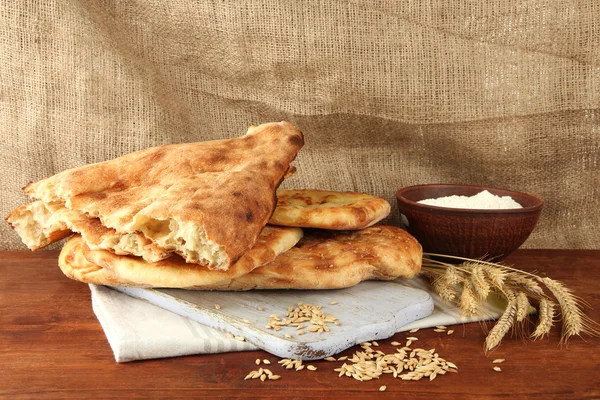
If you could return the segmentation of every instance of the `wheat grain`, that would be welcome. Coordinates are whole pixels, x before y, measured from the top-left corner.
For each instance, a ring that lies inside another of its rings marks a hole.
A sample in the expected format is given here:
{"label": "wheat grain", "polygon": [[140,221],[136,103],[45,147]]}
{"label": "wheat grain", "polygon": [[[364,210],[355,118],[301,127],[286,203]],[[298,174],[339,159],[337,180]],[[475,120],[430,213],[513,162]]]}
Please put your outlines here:
{"label": "wheat grain", "polygon": [[497,364],[502,363],[506,360],[504,359],[496,359],[492,361],[493,364]]}
{"label": "wheat grain", "polygon": [[222,307],[218,304],[216,304],[214,305],[215,309],[220,310],[221,308]]}
{"label": "wheat grain", "polygon": [[503,370],[499,367],[493,367],[493,370],[497,372],[501,372]]}

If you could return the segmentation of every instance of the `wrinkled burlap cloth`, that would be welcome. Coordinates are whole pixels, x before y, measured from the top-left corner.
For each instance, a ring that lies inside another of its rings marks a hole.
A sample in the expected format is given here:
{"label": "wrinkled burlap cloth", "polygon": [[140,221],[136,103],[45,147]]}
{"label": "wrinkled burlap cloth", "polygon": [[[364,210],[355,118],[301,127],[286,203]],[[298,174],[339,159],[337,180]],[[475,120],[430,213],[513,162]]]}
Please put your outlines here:
{"label": "wrinkled burlap cloth", "polygon": [[[297,159],[298,174],[283,186],[363,191],[387,197],[394,205],[389,223],[399,223],[393,192],[404,186],[431,182],[483,184],[524,191],[538,196],[547,202],[542,217],[525,247],[599,248],[600,190],[600,3],[590,0],[571,2],[556,0],[467,2],[438,0],[428,2],[247,0],[233,1],[150,0],[126,1],[69,0],[36,2],[23,0],[0,2],[0,211],[3,216],[26,200],[19,187],[71,167],[108,159],[154,145],[239,136],[252,124],[287,119],[306,134],[306,145]],[[24,248],[17,236],[0,223],[0,249]]]}

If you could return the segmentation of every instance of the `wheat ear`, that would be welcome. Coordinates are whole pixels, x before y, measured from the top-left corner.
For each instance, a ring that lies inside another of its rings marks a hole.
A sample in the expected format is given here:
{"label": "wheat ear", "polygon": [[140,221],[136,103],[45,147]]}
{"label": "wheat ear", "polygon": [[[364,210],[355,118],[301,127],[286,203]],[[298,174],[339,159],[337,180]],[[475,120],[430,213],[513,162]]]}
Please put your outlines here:
{"label": "wheat ear", "polygon": [[516,300],[514,296],[509,301],[505,310],[501,317],[490,331],[486,338],[485,343],[485,347],[486,351],[490,351],[497,346],[508,331],[513,325],[515,321],[516,310],[517,308],[516,304]]}
{"label": "wheat ear", "polygon": [[545,297],[544,291],[535,280],[524,275],[516,272],[512,272],[507,275],[507,283],[525,290],[539,298]]}
{"label": "wheat ear", "polygon": [[586,317],[583,313],[575,297],[570,289],[566,287],[559,281],[554,280],[547,277],[542,278],[538,278],[552,293],[559,303],[562,316],[562,329],[560,342],[563,343],[573,336],[581,336],[582,333],[585,333],[596,336],[600,334],[600,330],[595,322]]}
{"label": "wheat ear", "polygon": [[522,322],[527,316],[530,304],[526,292],[519,292],[516,297],[516,322]]}
{"label": "wheat ear", "polygon": [[542,298],[539,303],[539,321],[534,332],[531,334],[531,338],[535,340],[541,338],[549,333],[553,325],[554,319],[554,313],[555,303],[550,300],[546,298]]}
{"label": "wheat ear", "polygon": [[476,315],[478,312],[478,302],[473,290],[473,286],[471,280],[465,279],[463,283],[463,289],[460,298],[459,302],[459,306],[461,310],[461,314],[469,316]]}
{"label": "wheat ear", "polygon": [[490,292],[490,285],[485,278],[483,267],[478,265],[474,265],[471,271],[471,282],[476,294],[477,294],[480,299],[486,299]]}

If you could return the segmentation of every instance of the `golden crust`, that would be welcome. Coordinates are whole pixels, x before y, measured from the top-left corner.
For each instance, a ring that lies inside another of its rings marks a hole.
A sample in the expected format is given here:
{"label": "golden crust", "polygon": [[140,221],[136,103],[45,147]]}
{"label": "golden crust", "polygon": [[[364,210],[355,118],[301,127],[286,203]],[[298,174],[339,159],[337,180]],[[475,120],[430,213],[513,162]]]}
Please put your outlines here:
{"label": "golden crust", "polygon": [[297,246],[279,256],[272,262],[232,281],[227,290],[274,289],[330,289],[350,287],[364,280],[391,280],[399,278],[410,279],[420,271],[422,260],[422,248],[415,238],[402,229],[390,226],[375,226],[358,231],[348,232],[335,232],[317,231],[306,234]]}
{"label": "golden crust", "polygon": [[[119,256],[107,251],[99,250],[91,250],[85,245],[79,246],[86,260],[111,272],[114,276],[133,283],[137,286],[150,287],[209,289],[215,289],[228,286],[231,280],[246,274],[259,267],[273,260],[280,254],[291,248],[299,241],[303,234],[302,230],[298,228],[265,226],[254,247],[250,250],[226,271],[211,270],[199,265],[186,263],[180,256],[174,256],[165,260],[154,263],[149,263],[137,257]],[[74,237],[70,241],[84,243],[80,237]]]}
{"label": "golden crust", "polygon": [[285,190],[279,189],[277,193],[278,202],[274,212],[270,219],[269,223],[275,225],[336,230],[354,230],[363,229],[373,225],[389,215],[391,207],[385,199],[367,194],[350,192],[339,192],[320,190]]}
{"label": "golden crust", "polygon": [[103,225],[120,233],[141,232],[167,251],[175,251],[186,256],[187,261],[207,265],[211,268],[226,270],[252,247],[275,208],[275,191],[303,143],[303,135],[288,122],[279,122],[249,128],[247,135],[238,138],[197,143],[165,145],[132,153],[113,160],[64,171],[54,176],[26,186],[23,192],[46,203],[55,202],[65,203],[66,207],[100,219]]}
{"label": "golden crust", "polygon": [[84,242],[79,235],[75,235],[65,243],[59,255],[58,263],[60,268],[65,275],[70,278],[84,283],[101,285],[118,286],[140,286],[116,276],[112,272],[87,261],[83,253]]}

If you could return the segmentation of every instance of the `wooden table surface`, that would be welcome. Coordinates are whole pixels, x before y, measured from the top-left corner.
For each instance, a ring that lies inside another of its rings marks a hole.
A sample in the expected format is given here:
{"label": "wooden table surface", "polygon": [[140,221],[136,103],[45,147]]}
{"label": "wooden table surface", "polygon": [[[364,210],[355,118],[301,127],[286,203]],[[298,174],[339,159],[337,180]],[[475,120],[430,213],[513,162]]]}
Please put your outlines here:
{"label": "wooden table surface", "polygon": [[[549,399],[600,398],[600,338],[573,339],[567,347],[559,347],[557,331],[548,339],[531,343],[518,337],[506,338],[497,350],[486,356],[483,351],[485,333],[477,323],[454,327],[455,333],[451,336],[427,330],[418,331],[420,347],[429,348],[435,347],[440,355],[458,366],[460,373],[441,376],[434,380],[402,381],[386,375],[377,380],[362,383],[346,377],[338,378],[334,370],[341,362],[312,362],[319,370],[287,371],[276,364],[277,358],[262,351],[192,356],[117,364],[91,307],[88,285],[66,279],[57,267],[57,252],[42,251],[38,252],[0,252],[0,397],[7,398],[187,398],[192,397],[243,398],[384,398],[439,399],[526,398]],[[587,314],[600,322],[600,251],[554,250],[519,250],[505,261],[525,270],[534,270],[565,282],[590,304]],[[278,381],[242,380],[255,367],[254,360],[267,358],[273,362],[271,369],[283,377]],[[407,334],[398,334],[379,343],[383,351],[393,351],[390,341],[403,341]],[[492,371],[494,358],[505,358],[501,372]],[[387,385],[387,392],[378,392],[380,385]],[[357,349],[353,348],[342,353],[348,355]]]}

